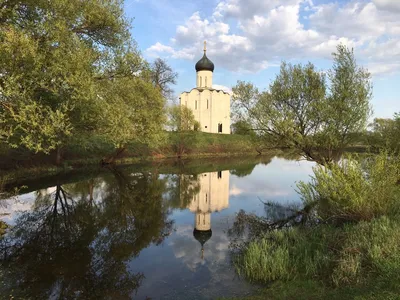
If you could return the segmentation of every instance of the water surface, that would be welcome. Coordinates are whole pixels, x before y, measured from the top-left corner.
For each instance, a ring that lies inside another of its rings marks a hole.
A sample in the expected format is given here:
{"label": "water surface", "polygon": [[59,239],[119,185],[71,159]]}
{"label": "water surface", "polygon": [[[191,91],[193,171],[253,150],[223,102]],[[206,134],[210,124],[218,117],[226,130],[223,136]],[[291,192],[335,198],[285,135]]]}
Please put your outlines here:
{"label": "water surface", "polygon": [[284,205],[301,202],[295,190],[295,182],[301,180],[307,181],[312,171],[313,163],[275,157],[263,158],[234,159],[219,161],[207,160],[160,165],[127,166],[51,178],[27,183],[28,189],[16,198],[0,201],[0,219],[12,227],[0,243],[2,264],[1,294],[13,295],[18,298],[49,299],[211,299],[221,296],[240,296],[254,292],[254,287],[237,276],[229,258],[229,236],[227,232],[232,225],[236,214],[241,210],[261,215],[267,213],[262,202],[271,201]]}

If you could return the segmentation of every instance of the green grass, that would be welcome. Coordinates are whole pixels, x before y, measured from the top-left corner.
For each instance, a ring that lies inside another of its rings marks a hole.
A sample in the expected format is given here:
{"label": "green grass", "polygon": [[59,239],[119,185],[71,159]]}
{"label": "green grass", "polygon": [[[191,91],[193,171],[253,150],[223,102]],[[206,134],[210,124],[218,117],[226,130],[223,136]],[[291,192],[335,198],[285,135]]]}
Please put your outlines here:
{"label": "green grass", "polygon": [[284,299],[289,300],[323,300],[327,299],[340,300],[394,300],[400,299],[400,287],[398,283],[394,283],[390,281],[377,280],[368,284],[362,285],[341,287],[337,288],[325,285],[325,284],[316,280],[305,280],[299,279],[285,282],[283,281],[274,282],[266,288],[264,288],[254,295],[238,298],[220,298],[220,300],[280,300]]}
{"label": "green grass", "polygon": [[327,224],[309,228],[305,227],[299,227],[266,233],[263,237],[249,243],[235,259],[235,263],[238,273],[248,279],[255,282],[268,283],[275,280],[292,280],[300,278],[306,278],[310,279],[317,278],[329,285],[336,286],[361,283],[366,280],[377,275],[382,278],[390,279],[396,277],[400,279],[400,222],[385,217],[381,217],[369,222],[361,222],[354,224],[347,224],[342,227],[335,227]]}
{"label": "green grass", "polygon": [[[256,153],[251,137],[242,135],[235,135],[217,134],[198,132],[185,132],[181,133],[173,132],[168,132],[164,152],[174,154],[179,154],[179,150],[183,150],[183,155],[187,154],[216,153]],[[153,150],[157,152],[157,149]]]}
{"label": "green grass", "polygon": [[336,228],[330,225],[324,225],[313,228],[297,228],[284,231],[277,231],[267,234],[261,239],[251,242],[235,260],[235,264],[239,274],[251,281],[268,285],[258,294],[244,299],[389,299],[400,299],[400,221],[394,221],[386,217],[382,217],[371,221],[367,221],[354,224],[347,224],[341,228]]}

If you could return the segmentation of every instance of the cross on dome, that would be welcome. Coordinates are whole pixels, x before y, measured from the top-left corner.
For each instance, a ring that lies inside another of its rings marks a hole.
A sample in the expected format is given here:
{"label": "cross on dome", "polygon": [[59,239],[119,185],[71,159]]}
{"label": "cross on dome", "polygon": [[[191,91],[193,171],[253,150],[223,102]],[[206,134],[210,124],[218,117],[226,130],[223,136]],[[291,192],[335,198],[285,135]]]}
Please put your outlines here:
{"label": "cross on dome", "polygon": [[205,40],[204,42],[204,54],[202,58],[196,63],[195,68],[197,72],[202,71],[209,71],[213,72],[214,70],[214,65],[212,61],[206,56],[206,48],[207,44]]}

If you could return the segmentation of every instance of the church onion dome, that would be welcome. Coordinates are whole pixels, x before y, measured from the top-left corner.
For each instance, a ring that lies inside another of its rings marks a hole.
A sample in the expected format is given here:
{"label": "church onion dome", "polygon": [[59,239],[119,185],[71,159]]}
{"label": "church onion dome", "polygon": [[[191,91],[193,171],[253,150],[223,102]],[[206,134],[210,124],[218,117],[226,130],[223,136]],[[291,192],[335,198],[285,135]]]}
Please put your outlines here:
{"label": "church onion dome", "polygon": [[202,58],[197,62],[195,66],[196,72],[203,71],[209,71],[213,72],[214,70],[214,64],[206,55],[206,42],[204,42],[204,54]]}
{"label": "church onion dome", "polygon": [[195,229],[194,228],[193,234],[194,238],[202,245],[200,246],[204,246],[205,243],[211,238],[212,234],[212,230],[202,231]]}

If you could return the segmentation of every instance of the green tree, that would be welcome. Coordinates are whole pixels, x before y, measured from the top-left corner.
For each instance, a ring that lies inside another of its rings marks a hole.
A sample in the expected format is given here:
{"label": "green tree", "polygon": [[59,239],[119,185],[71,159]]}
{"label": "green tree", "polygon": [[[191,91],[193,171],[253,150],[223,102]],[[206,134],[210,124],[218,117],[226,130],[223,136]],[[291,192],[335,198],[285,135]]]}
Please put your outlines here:
{"label": "green tree", "polygon": [[373,147],[385,149],[385,148],[390,149],[393,151],[399,151],[400,143],[400,118],[398,114],[395,114],[393,119],[375,118],[372,124],[368,125],[373,132],[368,133],[368,144]]}
{"label": "green tree", "polygon": [[354,56],[354,52],[342,45],[338,45],[337,52],[333,54],[334,62],[333,68],[328,72],[328,84],[325,74],[316,70],[310,62],[306,65],[294,65],[282,63],[280,72],[270,86],[269,91],[260,92],[253,84],[239,81],[233,89],[233,104],[232,109],[236,117],[242,120],[246,120],[260,136],[275,146],[295,148],[301,150],[306,157],[324,163],[334,160],[336,150],[340,151],[350,143],[349,137],[351,133],[359,132],[365,129],[370,110],[371,85],[369,73],[357,66]]}
{"label": "green tree", "polygon": [[170,107],[169,111],[170,125],[173,131],[179,131],[177,132],[194,130],[200,127],[199,122],[195,120],[195,117],[192,110],[189,108],[183,105],[175,105],[171,107]]}
{"label": "green tree", "polygon": [[162,138],[163,126],[166,120],[164,110],[165,102],[160,92],[148,81],[141,78],[121,78],[114,81],[105,81],[99,90],[103,98],[98,101],[102,103],[101,110],[102,119],[100,121],[99,132],[114,144],[116,152],[103,159],[103,163],[112,163],[126,148],[127,143],[132,140],[136,142],[147,144],[159,142]]}
{"label": "green tree", "polygon": [[182,174],[178,174],[170,175],[169,178],[170,184],[168,189],[167,198],[167,202],[169,207],[174,208],[178,208],[182,210],[187,209],[190,203],[192,202],[194,197],[200,193],[200,179],[201,174],[195,174],[197,175],[189,174]]}
{"label": "green tree", "polygon": [[244,135],[248,135],[255,136],[256,134],[251,125],[248,121],[244,120],[238,120],[238,121],[232,124],[232,129],[234,134]]}
{"label": "green tree", "polygon": [[6,0],[1,3],[0,27],[0,140],[10,146],[16,148],[21,146],[33,151],[47,153],[57,149],[59,163],[62,148],[71,136],[77,137],[81,131],[99,133],[111,139],[117,149],[123,148],[128,139],[150,140],[163,125],[162,113],[164,106],[160,91],[151,84],[150,67],[141,57],[129,33],[129,25],[123,14],[123,0],[56,0],[52,1],[40,0],[30,0],[16,1]]}

